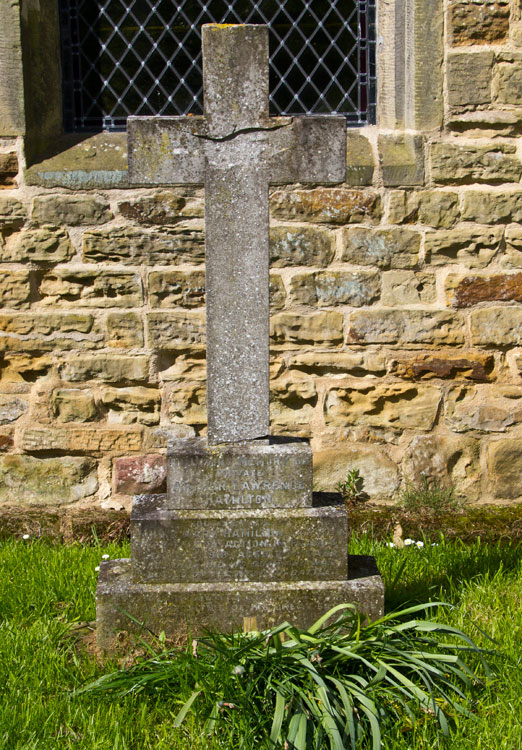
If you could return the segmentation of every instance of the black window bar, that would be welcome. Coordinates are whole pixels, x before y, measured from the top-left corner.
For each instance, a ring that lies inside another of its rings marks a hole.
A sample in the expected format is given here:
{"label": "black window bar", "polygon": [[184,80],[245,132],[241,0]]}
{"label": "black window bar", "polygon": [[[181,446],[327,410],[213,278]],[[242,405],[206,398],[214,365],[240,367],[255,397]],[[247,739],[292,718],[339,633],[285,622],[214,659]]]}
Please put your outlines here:
{"label": "black window bar", "polygon": [[201,25],[205,23],[260,23],[269,25],[270,47],[270,105],[272,114],[345,114],[349,125],[360,126],[375,122],[376,81],[375,76],[375,0],[209,0],[205,2],[161,0],[60,0],[64,113],[64,123],[66,131],[124,130],[128,115],[168,115],[201,114],[203,109],[201,50]]}

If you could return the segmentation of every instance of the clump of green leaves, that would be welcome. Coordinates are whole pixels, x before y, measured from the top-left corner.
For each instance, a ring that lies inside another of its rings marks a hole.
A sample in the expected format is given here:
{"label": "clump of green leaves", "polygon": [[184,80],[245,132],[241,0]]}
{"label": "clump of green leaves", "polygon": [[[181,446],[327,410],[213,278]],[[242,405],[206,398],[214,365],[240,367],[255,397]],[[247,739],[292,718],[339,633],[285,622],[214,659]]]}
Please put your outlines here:
{"label": "clump of green leaves", "polygon": [[449,735],[451,718],[457,715],[472,716],[463,690],[479,682],[475,670],[465,662],[466,656],[490,674],[482,653],[463,632],[451,626],[417,617],[440,604],[431,603],[408,608],[367,624],[353,605],[342,604],[332,609],[306,630],[285,622],[270,631],[226,634],[210,633],[185,651],[165,651],[125,669],[105,675],[79,692],[124,696],[130,693],[164,694],[179,706],[180,687],[192,683],[190,694],[183,699],[173,725],[179,727],[190,718],[199,722],[204,734],[230,737],[230,746],[284,748],[295,750],[353,750],[370,740],[374,750],[380,749],[382,733],[388,727],[402,725],[406,731],[419,722],[436,721],[443,733]]}
{"label": "clump of green leaves", "polygon": [[348,471],[346,477],[343,481],[339,481],[336,486],[336,491],[341,494],[344,501],[347,506],[352,506],[367,499],[367,495],[363,490],[364,481],[358,469],[355,468]]}
{"label": "clump of green leaves", "polygon": [[454,487],[445,485],[435,478],[427,476],[425,473],[421,473],[420,480],[416,482],[406,479],[406,486],[401,495],[401,503],[406,510],[411,511],[438,512],[449,512],[458,510],[460,506],[460,502],[455,493]]}

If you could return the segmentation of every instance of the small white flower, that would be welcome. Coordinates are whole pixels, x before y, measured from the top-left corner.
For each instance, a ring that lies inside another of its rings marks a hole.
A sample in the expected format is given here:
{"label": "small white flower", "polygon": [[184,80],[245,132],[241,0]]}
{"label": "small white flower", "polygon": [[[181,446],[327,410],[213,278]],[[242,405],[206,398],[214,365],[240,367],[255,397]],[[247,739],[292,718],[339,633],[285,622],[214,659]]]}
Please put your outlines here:
{"label": "small white flower", "polygon": [[30,535],[28,534],[24,534],[22,537],[23,540],[26,540],[30,539]]}
{"label": "small white flower", "polygon": [[232,673],[235,675],[241,675],[245,673],[245,667],[242,665],[237,665],[233,668]]}
{"label": "small white flower", "polygon": [[424,542],[420,541],[417,541],[416,544],[417,547],[422,548],[424,547]]}
{"label": "small white flower", "polygon": [[432,543],[431,546],[439,546],[439,543]]}
{"label": "small white flower", "polygon": [[96,566],[94,570],[96,571],[94,572],[99,572],[100,568],[100,566]]}
{"label": "small white flower", "polygon": [[408,538],[404,540],[404,545],[407,546],[414,544],[415,544],[415,541],[412,539]]}
{"label": "small white flower", "polygon": [[387,542],[386,545],[387,547],[392,548],[396,547],[396,544],[393,542]]}
{"label": "small white flower", "polygon": [[110,559],[110,555],[108,554],[103,554],[102,556],[102,560],[106,560]]}

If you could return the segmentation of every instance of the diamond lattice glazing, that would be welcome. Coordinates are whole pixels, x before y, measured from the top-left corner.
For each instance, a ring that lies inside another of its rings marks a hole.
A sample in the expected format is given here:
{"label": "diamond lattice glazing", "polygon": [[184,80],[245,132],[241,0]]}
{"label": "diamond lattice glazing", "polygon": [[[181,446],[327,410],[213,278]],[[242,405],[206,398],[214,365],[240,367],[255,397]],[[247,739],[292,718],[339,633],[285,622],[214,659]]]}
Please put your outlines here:
{"label": "diamond lattice glazing", "polygon": [[270,28],[270,100],[272,114],[345,114],[350,125],[363,125],[373,121],[375,105],[375,0],[209,0],[205,2],[161,0],[60,0],[65,124],[67,130],[125,129],[127,115],[164,115],[201,114],[203,109],[201,47],[201,25],[205,23],[264,23]]}

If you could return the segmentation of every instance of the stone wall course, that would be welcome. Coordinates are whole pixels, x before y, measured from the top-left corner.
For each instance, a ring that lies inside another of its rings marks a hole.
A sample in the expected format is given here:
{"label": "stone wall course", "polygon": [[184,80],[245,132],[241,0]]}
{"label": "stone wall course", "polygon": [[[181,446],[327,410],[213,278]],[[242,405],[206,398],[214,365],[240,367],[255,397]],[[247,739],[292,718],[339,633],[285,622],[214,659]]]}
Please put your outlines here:
{"label": "stone wall course", "polygon": [[[270,188],[271,433],[312,438],[318,482],[329,490],[352,468],[360,469],[371,501],[391,502],[407,479],[418,480],[421,470],[450,486],[465,503],[520,501],[522,354],[522,147],[522,5],[512,0],[415,0],[404,24],[398,3],[380,3],[381,33],[396,35],[380,54],[377,125],[347,129],[346,179],[333,187],[296,185]],[[126,134],[66,135],[53,142],[46,158],[37,157],[30,134],[24,141],[23,126],[0,141],[0,502],[81,505],[127,504],[132,493],[164,491],[164,451],[170,436],[192,437],[206,433],[204,189],[200,187],[131,188],[127,181]]]}
{"label": "stone wall course", "polygon": [[204,240],[203,225],[199,222],[181,223],[170,229],[165,228],[161,231],[146,231],[129,226],[121,226],[103,230],[87,231],[83,236],[83,261],[89,263],[110,262],[137,265],[145,264],[151,266],[184,263],[201,263],[204,259]]}
{"label": "stone wall course", "polygon": [[292,301],[298,304],[326,307],[341,305],[347,305],[355,307],[370,305],[379,298],[381,285],[379,276],[376,272],[362,271],[348,271],[333,270],[293,274],[290,284]]}
{"label": "stone wall course", "polygon": [[270,203],[271,213],[274,218],[285,220],[308,221],[338,225],[368,221],[372,223],[379,219],[381,215],[381,203],[379,195],[375,192],[342,188],[328,188],[324,187],[306,190],[277,190],[272,193]]}
{"label": "stone wall course", "polygon": [[16,185],[16,179],[19,169],[18,158],[16,152],[10,152],[6,153],[0,153],[0,189],[5,188],[11,188]]}
{"label": "stone wall course", "polygon": [[74,196],[55,194],[56,195],[39,196],[34,199],[32,207],[31,217],[33,221],[39,224],[48,224],[58,226],[66,225],[70,226],[83,225],[93,225],[106,223],[113,218],[108,202],[104,198],[87,196]]}
{"label": "stone wall course", "polygon": [[519,182],[522,172],[522,164],[517,156],[516,143],[501,141],[495,141],[486,143],[464,144],[453,142],[433,142],[430,147],[431,176],[435,183],[453,185],[479,183],[489,183],[493,184]]}
{"label": "stone wall course", "polygon": [[450,0],[449,7],[449,14],[450,36],[452,44],[456,46],[492,43],[499,43],[505,40],[509,32],[510,8],[510,0],[469,0]]}

